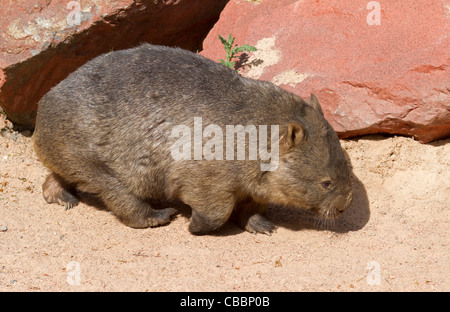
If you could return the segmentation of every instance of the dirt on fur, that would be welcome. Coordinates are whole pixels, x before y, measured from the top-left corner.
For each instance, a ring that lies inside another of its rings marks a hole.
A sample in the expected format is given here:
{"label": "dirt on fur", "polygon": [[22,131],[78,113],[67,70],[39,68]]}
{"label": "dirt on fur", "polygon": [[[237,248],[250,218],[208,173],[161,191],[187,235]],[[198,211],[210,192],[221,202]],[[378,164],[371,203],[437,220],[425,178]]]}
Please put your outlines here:
{"label": "dirt on fur", "polygon": [[47,204],[41,195],[41,186],[48,172],[37,159],[32,147],[29,132],[21,133],[10,130],[0,116],[0,157],[0,291],[450,291],[450,230],[450,139],[423,145],[407,137],[370,136],[341,142],[351,161],[353,168],[354,200],[349,209],[332,224],[324,224],[301,211],[279,207],[270,207],[269,216],[279,228],[272,236],[250,234],[229,223],[212,235],[194,236],[188,232],[190,210],[184,207],[175,219],[166,226],[144,229],[133,229],[124,225],[111,214],[92,202],[86,201],[66,212],[62,206]]}

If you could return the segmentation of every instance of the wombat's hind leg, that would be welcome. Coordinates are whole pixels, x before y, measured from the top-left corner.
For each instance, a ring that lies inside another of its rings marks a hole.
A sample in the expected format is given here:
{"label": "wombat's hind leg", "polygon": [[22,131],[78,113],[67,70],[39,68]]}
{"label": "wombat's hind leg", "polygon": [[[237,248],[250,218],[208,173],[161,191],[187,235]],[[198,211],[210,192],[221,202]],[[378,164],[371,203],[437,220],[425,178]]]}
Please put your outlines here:
{"label": "wombat's hind leg", "polygon": [[139,204],[138,200],[129,202],[130,205],[137,204],[127,209],[126,213],[121,209],[118,210],[112,207],[118,207],[108,205],[111,209],[123,223],[130,227],[135,228],[144,228],[161,226],[170,222],[172,218],[177,212],[177,210],[173,208],[168,208],[157,210],[151,208],[150,205],[144,202],[139,202]]}
{"label": "wombat's hind leg", "polygon": [[172,218],[177,212],[177,210],[173,208],[165,208],[163,209],[157,210],[153,209],[151,210],[151,214],[147,217],[148,226],[153,227],[154,227],[168,223],[169,223]]}
{"label": "wombat's hind leg", "polygon": [[209,220],[195,211],[196,210],[192,210],[192,213],[189,226],[189,230],[192,234],[197,235],[202,235],[214,230],[221,226],[223,224],[220,222],[216,222]]}
{"label": "wombat's hind leg", "polygon": [[50,173],[47,177],[42,187],[43,192],[43,196],[47,203],[56,203],[65,206],[65,210],[71,209],[72,207],[78,205],[79,201],[75,195],[71,192],[74,192],[74,188],[61,177],[54,173]]}
{"label": "wombat's hind leg", "polygon": [[239,203],[233,213],[232,218],[237,224],[240,228],[254,234],[259,233],[265,234],[270,236],[272,232],[276,231],[276,226],[265,216],[265,212],[267,208],[267,205],[264,205],[253,202],[251,199],[246,200],[246,201]]}
{"label": "wombat's hind leg", "polygon": [[173,208],[168,208],[156,210],[151,207],[149,203],[130,192],[120,182],[116,181],[117,182],[109,184],[109,188],[99,194],[101,198],[108,208],[126,225],[133,228],[140,228],[155,227],[169,223],[174,215],[178,212]]}
{"label": "wombat's hind leg", "polygon": [[256,234],[256,233],[260,233],[265,234],[270,236],[272,232],[276,231],[276,226],[266,217],[262,215],[258,214],[254,214],[248,218],[247,222],[244,228],[247,231]]}
{"label": "wombat's hind leg", "polygon": [[230,195],[228,199],[227,196],[218,196],[218,198],[221,198],[220,205],[215,204],[211,202],[206,202],[201,205],[197,205],[194,207],[192,207],[192,214],[190,219],[189,230],[192,234],[197,235],[202,235],[217,229],[227,222],[232,212],[234,205],[234,199]]}

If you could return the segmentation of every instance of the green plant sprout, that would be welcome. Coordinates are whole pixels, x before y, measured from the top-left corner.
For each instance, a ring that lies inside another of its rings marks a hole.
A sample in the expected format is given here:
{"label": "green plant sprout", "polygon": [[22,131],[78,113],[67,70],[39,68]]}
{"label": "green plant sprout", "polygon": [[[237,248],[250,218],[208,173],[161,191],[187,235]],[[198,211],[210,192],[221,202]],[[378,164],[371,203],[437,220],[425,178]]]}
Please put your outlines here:
{"label": "green plant sprout", "polygon": [[240,56],[236,55],[239,53],[256,51],[257,49],[255,47],[248,45],[250,44],[245,44],[241,46],[237,46],[237,44],[233,45],[236,37],[232,37],[229,33],[228,40],[224,38],[219,34],[219,38],[223,45],[226,52],[226,60],[220,59],[219,58],[219,62],[224,65],[232,69],[235,69],[236,62],[232,60]]}

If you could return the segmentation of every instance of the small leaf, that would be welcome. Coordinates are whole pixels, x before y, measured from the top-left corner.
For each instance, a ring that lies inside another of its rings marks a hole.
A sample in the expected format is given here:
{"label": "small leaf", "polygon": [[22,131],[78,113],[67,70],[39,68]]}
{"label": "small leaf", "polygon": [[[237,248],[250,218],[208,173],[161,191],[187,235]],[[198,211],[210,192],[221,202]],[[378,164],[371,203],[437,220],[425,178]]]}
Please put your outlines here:
{"label": "small leaf", "polygon": [[220,40],[222,43],[222,44],[226,45],[227,42],[220,34],[218,35]]}
{"label": "small leaf", "polygon": [[223,64],[228,67],[232,69],[234,68],[235,64],[234,62],[229,61],[225,61]]}
{"label": "small leaf", "polygon": [[244,45],[243,45],[239,47],[234,48],[232,51],[232,53],[237,53],[247,51],[245,52],[250,52],[258,50],[256,48],[247,44],[246,44]]}
{"label": "small leaf", "polygon": [[258,50],[254,47],[249,45],[250,44],[245,44],[239,47],[237,44],[234,44],[235,38],[234,36],[233,38],[230,32],[227,39],[223,38],[220,34],[218,36],[220,40],[224,47],[226,54],[226,59],[219,59],[219,63],[224,65],[232,69],[235,69],[235,64],[232,60],[238,57],[237,53],[240,53],[245,51],[250,52]]}

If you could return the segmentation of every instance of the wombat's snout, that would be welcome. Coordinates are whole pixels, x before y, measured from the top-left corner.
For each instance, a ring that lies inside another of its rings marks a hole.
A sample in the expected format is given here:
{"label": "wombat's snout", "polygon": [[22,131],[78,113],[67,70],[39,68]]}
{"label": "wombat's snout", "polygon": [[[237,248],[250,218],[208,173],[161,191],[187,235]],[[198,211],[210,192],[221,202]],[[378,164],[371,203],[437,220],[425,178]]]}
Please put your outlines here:
{"label": "wombat's snout", "polygon": [[353,193],[351,189],[346,195],[338,195],[331,205],[327,211],[323,214],[325,218],[334,219],[338,217],[349,207],[351,203],[353,198]]}
{"label": "wombat's snout", "polygon": [[347,195],[346,197],[342,196],[342,199],[336,207],[340,212],[341,213],[345,211],[350,205],[353,199],[353,192],[354,191],[350,190]]}

